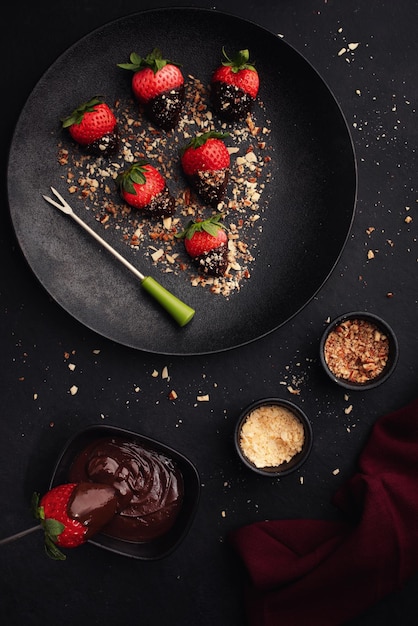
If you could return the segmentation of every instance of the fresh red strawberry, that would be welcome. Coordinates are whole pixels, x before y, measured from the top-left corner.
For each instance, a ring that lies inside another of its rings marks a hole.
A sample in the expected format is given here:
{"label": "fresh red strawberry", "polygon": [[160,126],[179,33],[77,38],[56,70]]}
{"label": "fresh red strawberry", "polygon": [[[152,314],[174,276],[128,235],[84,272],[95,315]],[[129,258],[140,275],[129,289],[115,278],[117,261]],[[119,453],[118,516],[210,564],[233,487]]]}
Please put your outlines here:
{"label": "fresh red strawberry", "polygon": [[216,206],[221,202],[225,195],[229,177],[230,155],[228,150],[223,140],[229,135],[226,133],[221,133],[213,131],[209,131],[191,139],[189,143],[183,148],[181,156],[181,163],[184,173],[189,181],[191,186],[201,197],[204,202],[212,206]]}
{"label": "fresh red strawberry", "polygon": [[224,216],[219,213],[203,221],[190,221],[184,230],[175,236],[184,239],[184,243],[186,251],[196,264],[199,270],[204,274],[208,274],[217,276],[221,276],[225,274],[228,266],[228,239],[224,225],[219,222]]}
{"label": "fresh red strawberry", "polygon": [[178,64],[163,58],[160,50],[156,47],[150,54],[143,58],[133,51],[130,56],[130,62],[118,64],[122,69],[126,69],[134,72],[131,85],[134,96],[144,107],[145,111],[152,123],[167,131],[172,130],[178,123],[185,102],[185,93],[184,78]]}
{"label": "fresh red strawberry", "polygon": [[99,531],[110,521],[117,511],[118,502],[115,490],[111,486],[94,483],[83,482],[62,484],[51,489],[39,500],[39,494],[35,493],[33,497],[34,516],[40,521],[45,533],[45,548],[49,557],[58,560],[66,559],[58,547],[71,548],[78,547]]}
{"label": "fresh red strawberry", "polygon": [[211,79],[211,99],[214,110],[219,116],[228,121],[237,121],[245,118],[251,111],[259,89],[259,76],[257,71],[253,64],[249,61],[249,49],[241,50],[232,58],[228,57],[223,47],[222,51],[225,59],[219,67],[213,73]]}
{"label": "fresh red strawberry", "polygon": [[87,151],[100,155],[115,152],[118,146],[118,137],[117,120],[114,114],[107,104],[101,98],[95,97],[89,101],[84,103],[79,106],[68,116],[62,119],[62,127],[68,129],[71,136],[75,141],[83,146]]}
{"label": "fresh red strawberry", "polygon": [[153,216],[164,218],[172,215],[175,211],[175,201],[168,188],[165,180],[159,171],[145,160],[141,160],[129,166],[129,168],[119,174],[116,179],[116,183],[120,191],[122,197],[128,204]]}

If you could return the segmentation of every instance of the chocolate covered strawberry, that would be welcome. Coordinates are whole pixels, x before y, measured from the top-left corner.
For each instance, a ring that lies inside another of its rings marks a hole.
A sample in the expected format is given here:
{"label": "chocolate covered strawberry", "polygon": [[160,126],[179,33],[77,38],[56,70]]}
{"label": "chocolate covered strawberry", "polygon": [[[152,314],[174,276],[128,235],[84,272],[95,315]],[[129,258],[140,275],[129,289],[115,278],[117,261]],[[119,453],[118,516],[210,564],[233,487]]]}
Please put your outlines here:
{"label": "chocolate covered strawberry", "polygon": [[116,151],[118,147],[118,135],[117,120],[113,112],[107,104],[101,98],[95,97],[90,100],[80,105],[68,116],[62,119],[62,127],[68,130],[72,138],[88,152],[98,155],[103,155],[112,153]]}
{"label": "chocolate covered strawberry", "polygon": [[142,57],[133,51],[130,56],[130,62],[118,64],[120,68],[129,70],[134,72],[131,84],[134,96],[143,106],[145,112],[153,124],[167,131],[171,130],[178,124],[185,100],[185,91],[184,78],[178,64],[167,59],[164,59],[160,50],[156,47],[148,56]]}
{"label": "chocolate covered strawberry", "polygon": [[206,204],[216,207],[224,198],[229,178],[230,156],[224,140],[229,134],[209,131],[193,138],[183,149],[181,155],[181,163],[183,171],[191,186]]}
{"label": "chocolate covered strawberry", "polygon": [[123,199],[131,206],[144,212],[151,216],[162,218],[170,216],[175,212],[175,201],[168,188],[165,179],[159,171],[146,160],[141,160],[130,165],[129,168],[119,174],[116,179],[116,183]]}
{"label": "chocolate covered strawberry", "polygon": [[196,265],[200,272],[207,275],[221,276],[225,274],[228,266],[228,239],[224,225],[219,222],[223,218],[223,214],[217,214],[205,220],[201,221],[190,221],[184,230],[175,236],[184,240],[184,244],[186,251]]}
{"label": "chocolate covered strawberry", "polygon": [[45,534],[45,548],[47,555],[56,560],[62,560],[66,558],[58,548],[73,548],[81,545],[98,532],[112,519],[118,509],[118,502],[115,490],[111,486],[94,483],[83,482],[62,484],[51,489],[40,499],[37,493],[33,497],[34,516],[39,520]]}
{"label": "chocolate covered strawberry", "polygon": [[239,50],[231,59],[226,53],[224,47],[222,51],[224,58],[221,65],[217,68],[212,75],[210,83],[210,91],[212,105],[214,110],[220,117],[229,122],[233,122],[245,119],[252,109],[255,100],[259,90],[259,76],[256,69],[249,59],[249,49]]}

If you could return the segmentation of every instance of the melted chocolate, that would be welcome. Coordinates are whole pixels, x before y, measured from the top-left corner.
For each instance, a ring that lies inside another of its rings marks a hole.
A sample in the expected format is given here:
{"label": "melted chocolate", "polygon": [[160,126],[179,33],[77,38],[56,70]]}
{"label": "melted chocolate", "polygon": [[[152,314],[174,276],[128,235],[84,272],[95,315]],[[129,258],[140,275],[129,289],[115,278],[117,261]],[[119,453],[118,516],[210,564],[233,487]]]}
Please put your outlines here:
{"label": "melted chocolate", "polygon": [[254,98],[236,86],[216,81],[211,84],[211,99],[213,108],[220,117],[229,122],[235,122],[246,118],[252,109],[254,101]]}
{"label": "melted chocolate", "polygon": [[199,271],[204,275],[223,276],[227,270],[228,264],[228,250],[227,245],[223,244],[222,246],[198,256],[193,259],[196,264]]}
{"label": "melted chocolate", "polygon": [[113,154],[118,150],[119,144],[119,136],[116,126],[112,133],[109,133],[91,143],[84,146],[85,152],[96,156],[104,156],[108,155]]}
{"label": "melted chocolate", "polygon": [[148,449],[133,441],[115,437],[106,437],[92,443],[83,450],[74,461],[69,474],[69,481],[98,483],[109,485],[115,490],[118,503],[118,511],[102,530],[103,534],[120,539],[135,542],[144,542],[157,538],[169,530],[175,521],[183,501],[183,479],[180,471],[172,460],[155,450]]}
{"label": "melted chocolate", "polygon": [[78,521],[87,527],[86,540],[98,532],[112,519],[116,512],[118,507],[118,501],[114,487],[104,484],[97,484],[86,482],[82,482],[75,487],[67,506],[67,510],[68,516]]}
{"label": "melted chocolate", "polygon": [[145,111],[151,122],[166,131],[171,130],[178,124],[185,100],[185,88],[183,84],[181,86],[160,94],[154,98],[151,99],[145,106]]}
{"label": "melted chocolate", "polygon": [[222,201],[225,195],[229,177],[229,170],[227,169],[213,171],[209,170],[202,170],[189,177],[190,184],[200,196],[204,203],[209,205],[215,207]]}
{"label": "melted chocolate", "polygon": [[165,186],[163,190],[155,196],[153,197],[151,201],[142,211],[147,214],[153,216],[162,218],[172,216],[176,210],[175,201],[174,197],[171,194],[167,186]]}

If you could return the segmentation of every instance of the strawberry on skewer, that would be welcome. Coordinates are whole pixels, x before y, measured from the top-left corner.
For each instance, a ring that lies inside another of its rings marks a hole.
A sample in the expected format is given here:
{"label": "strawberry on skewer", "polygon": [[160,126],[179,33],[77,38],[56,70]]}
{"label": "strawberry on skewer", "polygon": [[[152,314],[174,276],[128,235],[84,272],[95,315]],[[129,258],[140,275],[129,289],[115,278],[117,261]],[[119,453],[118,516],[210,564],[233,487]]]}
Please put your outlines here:
{"label": "strawberry on skewer", "polygon": [[229,122],[239,121],[246,118],[251,111],[259,90],[259,76],[254,64],[250,62],[249,49],[239,50],[231,59],[227,54],[223,47],[222,51],[224,58],[221,65],[216,68],[212,75],[210,83],[212,105],[215,112],[223,119]]}
{"label": "strawberry on skewer", "polygon": [[138,102],[144,106],[145,112],[153,124],[167,131],[172,130],[178,123],[185,101],[185,93],[184,78],[178,64],[163,57],[160,49],[156,48],[144,58],[135,52],[131,53],[129,63],[123,63],[117,64],[118,67],[134,72],[131,84],[133,93]]}
{"label": "strawberry on skewer", "polygon": [[98,155],[104,155],[114,153],[118,147],[118,135],[117,120],[113,112],[107,104],[100,97],[95,97],[90,100],[80,105],[68,116],[62,119],[62,127],[68,130],[73,140],[79,144],[88,152]]}
{"label": "strawberry on skewer", "polygon": [[228,238],[225,230],[225,226],[219,222],[224,216],[220,213],[202,221],[190,221],[184,230],[175,236],[184,240],[184,244],[186,251],[196,265],[198,269],[201,273],[206,275],[221,276],[225,274],[229,263],[228,256]]}
{"label": "strawberry on skewer", "polygon": [[87,482],[62,484],[52,488],[41,497],[38,493],[34,493],[32,499],[33,516],[40,521],[38,525],[4,539],[0,540],[0,545],[4,545],[18,539],[36,530],[44,530],[45,551],[47,555],[54,560],[65,560],[66,556],[61,552],[60,548],[74,548],[80,546],[106,526],[117,512],[119,504],[115,489],[109,485]]}
{"label": "strawberry on skewer", "polygon": [[146,160],[141,160],[132,164],[124,171],[119,174],[116,179],[116,184],[123,199],[131,206],[151,216],[162,218],[172,216],[175,211],[175,201],[168,188],[165,180],[161,173]]}
{"label": "strawberry on skewer", "polygon": [[224,141],[229,134],[209,131],[191,139],[183,149],[181,155],[181,163],[183,171],[191,186],[206,204],[216,207],[223,199],[225,195],[229,178],[230,155]]}

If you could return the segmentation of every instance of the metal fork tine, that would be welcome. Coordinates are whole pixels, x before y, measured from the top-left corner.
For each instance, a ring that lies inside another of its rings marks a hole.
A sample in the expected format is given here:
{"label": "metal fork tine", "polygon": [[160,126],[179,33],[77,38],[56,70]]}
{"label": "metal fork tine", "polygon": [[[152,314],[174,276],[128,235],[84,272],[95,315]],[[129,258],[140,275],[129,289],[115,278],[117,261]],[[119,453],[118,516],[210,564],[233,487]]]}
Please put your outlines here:
{"label": "metal fork tine", "polygon": [[64,213],[70,215],[74,215],[73,211],[71,207],[64,199],[61,195],[54,187],[50,187],[51,190],[56,197],[60,202],[59,203],[49,197],[43,195],[44,199]]}
{"label": "metal fork tine", "polygon": [[62,210],[63,207],[54,200],[48,196],[44,195],[43,194],[43,198],[51,204],[57,208],[61,210]]}
{"label": "metal fork tine", "polygon": [[59,199],[63,206],[68,207],[70,206],[68,204],[61,195],[55,188],[51,186],[51,190],[58,199]]}
{"label": "metal fork tine", "polygon": [[75,213],[71,207],[54,187],[50,187],[51,191],[62,204],[43,194],[43,198],[62,212],[68,215],[122,263],[140,280],[144,289],[161,304],[176,321],[182,326],[188,323],[195,313],[194,309],[185,304],[164,288],[154,279],[149,276],[145,276],[130,263]]}

